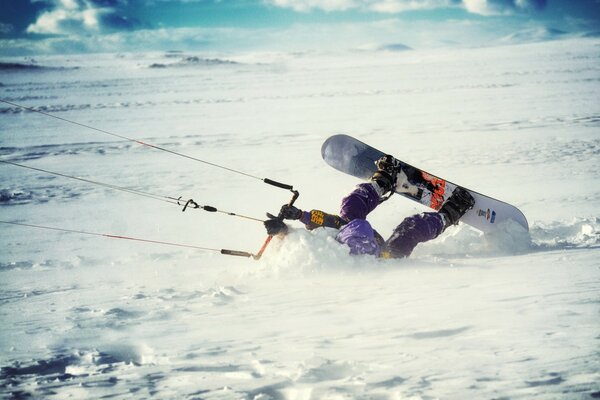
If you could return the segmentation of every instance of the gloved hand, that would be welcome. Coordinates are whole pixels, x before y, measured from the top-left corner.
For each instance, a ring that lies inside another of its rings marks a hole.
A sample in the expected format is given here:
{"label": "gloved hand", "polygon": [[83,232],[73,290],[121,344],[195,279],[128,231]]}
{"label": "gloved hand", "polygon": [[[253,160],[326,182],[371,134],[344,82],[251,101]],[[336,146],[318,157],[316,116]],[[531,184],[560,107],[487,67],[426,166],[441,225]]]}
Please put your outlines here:
{"label": "gloved hand", "polygon": [[283,235],[287,234],[288,228],[286,224],[279,218],[271,218],[265,221],[264,220],[264,225],[267,231],[268,235],[273,236],[279,235]]}
{"label": "gloved hand", "polygon": [[293,220],[297,220],[301,218],[302,214],[302,210],[299,209],[293,206],[286,204],[281,207],[279,216],[280,215],[283,219]]}

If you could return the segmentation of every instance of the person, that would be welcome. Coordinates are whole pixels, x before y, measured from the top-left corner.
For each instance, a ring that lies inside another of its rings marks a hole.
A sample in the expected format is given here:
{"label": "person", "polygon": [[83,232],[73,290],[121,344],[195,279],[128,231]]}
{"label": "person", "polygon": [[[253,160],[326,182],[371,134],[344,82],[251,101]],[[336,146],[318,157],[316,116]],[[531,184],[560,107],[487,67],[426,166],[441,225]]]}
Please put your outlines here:
{"label": "person", "polygon": [[328,227],[338,229],[336,240],[348,246],[351,254],[367,254],[385,258],[407,258],[418,244],[434,239],[449,227],[457,224],[460,218],[473,206],[475,201],[469,192],[458,186],[437,212],[425,212],[405,218],[394,230],[391,236],[386,240],[374,230],[366,218],[381,203],[394,192],[398,179],[397,161],[389,154],[376,161],[378,169],[372,176],[369,182],[360,184],[348,195],[342,199],[339,215],[329,214],[319,210],[304,211],[291,205],[283,205],[278,217],[271,216],[264,224],[269,235],[286,234],[289,227],[282,220],[299,220],[310,230],[320,227]]}

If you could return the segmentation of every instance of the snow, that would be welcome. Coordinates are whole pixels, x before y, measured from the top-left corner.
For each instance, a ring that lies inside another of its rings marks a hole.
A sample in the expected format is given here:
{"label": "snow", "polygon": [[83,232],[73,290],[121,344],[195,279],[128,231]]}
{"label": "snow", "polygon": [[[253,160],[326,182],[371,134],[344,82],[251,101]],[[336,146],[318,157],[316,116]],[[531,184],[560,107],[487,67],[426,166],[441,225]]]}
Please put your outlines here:
{"label": "snow", "polygon": [[[385,260],[349,255],[328,229],[309,232],[297,224],[286,239],[273,241],[260,261],[202,251],[6,225],[0,226],[0,393],[2,397],[71,398],[335,399],[346,398],[384,399],[479,398],[546,399],[600,397],[600,261],[600,138],[600,41],[594,37],[480,49],[231,54],[155,53],[39,57],[30,69],[22,59],[4,58],[1,65],[20,64],[20,68],[3,68],[0,85],[2,99],[248,173],[293,185],[301,193],[297,206],[336,212],[341,198],[358,182],[332,169],[320,159],[321,142],[334,133],[346,133],[438,175],[518,206],[528,218],[531,227],[528,235],[508,224],[487,236],[463,224],[451,229],[434,241],[419,246],[409,259]],[[292,194],[253,179],[4,104],[0,106],[0,159],[165,196],[192,198],[202,205],[259,218],[287,203]],[[259,222],[178,207],[164,202],[3,164],[0,170],[0,220],[135,237],[209,247],[257,252],[267,235]],[[425,210],[419,205],[395,196],[370,215],[370,221],[385,237],[407,215]]]}

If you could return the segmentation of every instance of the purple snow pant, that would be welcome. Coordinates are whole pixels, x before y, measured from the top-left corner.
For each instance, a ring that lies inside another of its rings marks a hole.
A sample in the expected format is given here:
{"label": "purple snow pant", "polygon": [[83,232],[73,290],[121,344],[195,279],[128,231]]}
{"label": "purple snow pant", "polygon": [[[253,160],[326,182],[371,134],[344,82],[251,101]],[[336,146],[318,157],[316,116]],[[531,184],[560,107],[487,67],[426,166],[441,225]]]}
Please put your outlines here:
{"label": "purple snow pant", "polygon": [[336,238],[340,242],[349,246],[352,254],[367,254],[380,256],[383,250],[394,258],[408,257],[418,243],[434,239],[443,231],[444,223],[440,214],[436,212],[423,213],[406,218],[397,226],[389,239],[383,243],[377,240],[378,235],[366,220],[367,215],[379,205],[379,195],[371,183],[365,183],[357,186],[357,188],[342,200],[340,217],[350,222],[341,228]]}

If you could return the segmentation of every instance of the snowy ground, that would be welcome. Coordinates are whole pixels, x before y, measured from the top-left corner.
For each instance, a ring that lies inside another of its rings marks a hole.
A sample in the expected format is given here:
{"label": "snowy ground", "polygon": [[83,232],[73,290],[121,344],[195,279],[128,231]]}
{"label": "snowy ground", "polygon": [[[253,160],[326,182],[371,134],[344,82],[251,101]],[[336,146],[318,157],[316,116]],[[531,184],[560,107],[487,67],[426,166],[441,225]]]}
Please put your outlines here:
{"label": "snowy ground", "polygon": [[[108,397],[234,399],[444,398],[581,399],[600,397],[600,40],[579,39],[493,48],[431,51],[213,55],[171,53],[49,57],[37,59],[38,68],[13,68],[17,59],[1,59],[0,98],[260,176],[292,184],[301,193],[297,206],[336,211],[341,197],[358,182],[326,166],[320,158],[320,144],[333,133],[346,133],[448,179],[518,206],[530,220],[530,238],[516,237],[506,231],[486,237],[463,225],[418,248],[410,259],[387,261],[349,256],[326,229],[309,233],[299,226],[283,241],[273,242],[260,262],[206,252],[4,225],[0,226],[0,393],[2,397],[97,398]],[[0,103],[0,153],[3,160],[164,195],[191,197],[201,204],[260,218],[289,200],[289,193],[252,179]],[[194,210],[184,212],[172,205],[4,164],[0,166],[0,220],[256,252],[266,236],[260,223]],[[409,201],[395,196],[369,218],[385,237],[403,217],[423,210]]]}

